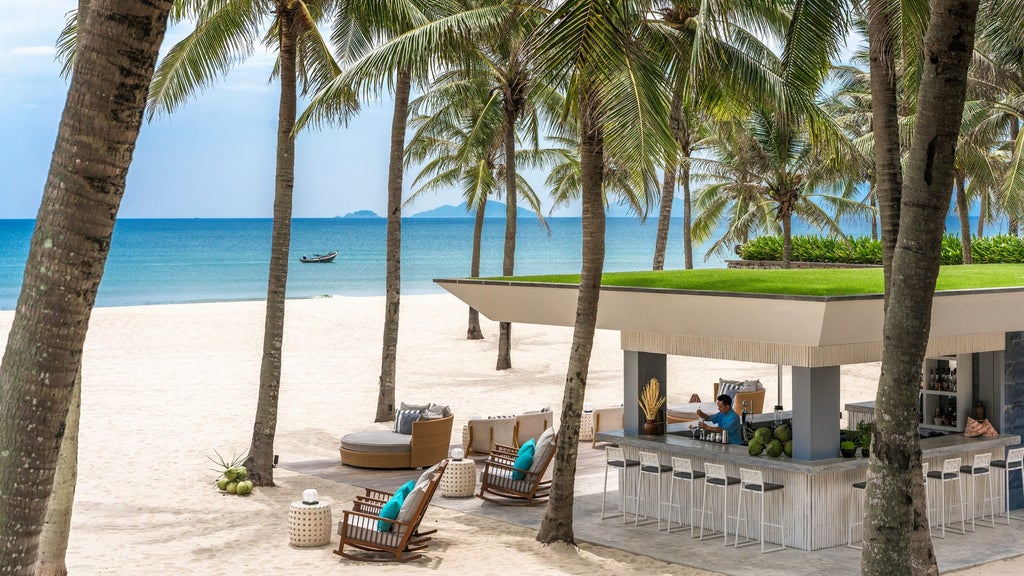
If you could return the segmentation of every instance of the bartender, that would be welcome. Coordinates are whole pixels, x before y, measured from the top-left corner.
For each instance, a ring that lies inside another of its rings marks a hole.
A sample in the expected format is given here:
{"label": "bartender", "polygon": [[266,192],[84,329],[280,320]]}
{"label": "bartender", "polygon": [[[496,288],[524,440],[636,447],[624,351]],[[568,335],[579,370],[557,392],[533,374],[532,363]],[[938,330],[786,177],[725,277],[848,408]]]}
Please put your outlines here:
{"label": "bartender", "polygon": [[[714,433],[727,432],[728,443],[740,445],[742,441],[741,425],[739,417],[732,409],[732,398],[726,394],[722,394],[717,397],[716,404],[719,412],[710,416],[699,409],[696,412],[700,420],[698,424],[699,428],[707,432]],[[715,426],[707,425],[703,420],[710,420]]]}

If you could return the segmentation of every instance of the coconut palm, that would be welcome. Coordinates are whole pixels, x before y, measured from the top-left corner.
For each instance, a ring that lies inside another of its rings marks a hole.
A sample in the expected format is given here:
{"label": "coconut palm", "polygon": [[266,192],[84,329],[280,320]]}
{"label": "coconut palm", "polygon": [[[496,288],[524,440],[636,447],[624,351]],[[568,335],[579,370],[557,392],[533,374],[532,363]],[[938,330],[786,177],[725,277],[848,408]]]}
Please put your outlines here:
{"label": "coconut palm", "polygon": [[[413,183],[414,190],[407,203],[427,192],[454,188],[461,189],[468,208],[475,211],[475,219],[471,269],[471,277],[479,277],[482,228],[487,201],[492,196],[499,196],[502,190],[499,185],[507,176],[509,170],[501,153],[504,141],[504,117],[499,96],[486,81],[486,76],[463,68],[456,68],[439,76],[426,94],[412,102],[414,132],[406,151],[406,165],[426,163]],[[516,173],[518,195],[522,195],[537,214],[541,224],[545,226],[539,199],[529,183],[520,173]],[[535,137],[533,147],[516,152],[517,165],[524,161],[534,167],[545,158],[551,157],[551,152],[537,149]],[[482,339],[477,311],[470,307],[467,339]],[[535,116],[531,125],[537,125]]]}
{"label": "coconut palm", "polygon": [[[813,143],[804,123],[793,117],[787,119],[760,109],[745,120],[719,123],[717,133],[706,141],[715,158],[695,161],[695,165],[707,168],[700,178],[713,181],[702,192],[699,201],[702,211],[697,224],[702,240],[728,216],[728,225],[724,235],[714,242],[708,254],[723,253],[734,244],[743,242],[753,231],[780,230],[783,241],[782,268],[789,268],[791,256],[792,220],[794,215],[818,229],[837,236],[844,236],[834,215],[837,207],[846,213],[865,209],[853,196],[860,175],[859,164],[855,161],[840,162],[823,154]],[[832,214],[825,207],[832,207]]]}
{"label": "coconut palm", "polygon": [[13,575],[35,574],[39,543],[62,443],[63,431],[79,369],[89,320],[106,261],[116,217],[140,127],[148,90],[171,7],[170,0],[143,3],[125,0],[91,0],[86,18],[80,18],[73,73],[24,273],[22,286],[0,370],[0,500],[0,572]]}
{"label": "coconut palm", "polygon": [[[260,41],[277,51],[279,59],[274,72],[279,77],[281,89],[277,135],[274,207],[259,393],[251,443],[245,464],[254,485],[273,486],[273,449],[277,420],[290,240],[295,159],[295,139],[293,131],[297,106],[297,85],[301,81],[304,89],[316,88],[338,73],[338,67],[317,27],[329,15],[324,12],[333,3],[329,0],[218,0],[213,2],[180,2],[174,19],[195,19],[195,29],[171,48],[158,67],[150,96],[150,115],[170,113],[251,54]],[[356,105],[354,99],[346,93],[346,110]],[[265,16],[269,8],[274,17],[268,22]]]}

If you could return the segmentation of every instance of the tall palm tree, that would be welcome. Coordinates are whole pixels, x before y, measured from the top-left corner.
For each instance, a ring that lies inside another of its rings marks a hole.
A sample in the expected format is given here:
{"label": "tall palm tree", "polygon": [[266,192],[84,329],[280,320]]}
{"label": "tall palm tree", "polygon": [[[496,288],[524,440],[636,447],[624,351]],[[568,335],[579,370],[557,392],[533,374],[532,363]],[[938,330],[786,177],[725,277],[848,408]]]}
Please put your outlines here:
{"label": "tall palm tree", "polygon": [[[277,51],[279,59],[275,72],[280,78],[280,100],[277,133],[274,207],[259,393],[251,442],[245,465],[254,484],[264,486],[273,486],[273,458],[278,408],[294,182],[295,152],[294,127],[297,107],[297,86],[300,79],[305,89],[318,87],[337,74],[338,67],[316,25],[328,16],[324,10],[332,5],[330,0],[277,0],[268,3],[274,15],[265,34],[261,34],[268,2],[260,0],[218,0],[214,2],[181,2],[174,19],[195,19],[195,29],[169,51],[157,69],[150,98],[150,117],[159,113],[170,113],[250,54],[260,40]],[[351,94],[346,95],[344,110],[356,106]]]}
{"label": "tall palm tree", "polygon": [[40,537],[57,465],[65,422],[80,365],[89,320],[106,261],[116,217],[141,124],[146,98],[171,6],[170,0],[143,3],[125,0],[92,0],[78,31],[75,64],[25,268],[22,287],[0,369],[0,511],[0,573],[26,576],[34,574]]}

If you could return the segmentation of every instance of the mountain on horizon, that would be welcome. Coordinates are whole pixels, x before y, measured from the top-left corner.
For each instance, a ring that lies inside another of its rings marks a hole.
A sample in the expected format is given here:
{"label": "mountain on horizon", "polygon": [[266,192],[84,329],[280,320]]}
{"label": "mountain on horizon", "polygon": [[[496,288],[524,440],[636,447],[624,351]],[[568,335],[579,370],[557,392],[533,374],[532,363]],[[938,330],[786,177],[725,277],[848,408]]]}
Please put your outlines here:
{"label": "mountain on horizon", "polygon": [[348,213],[343,216],[335,216],[338,218],[361,218],[378,219],[383,218],[371,210],[360,210]]}
{"label": "mountain on horizon", "polygon": [[[467,203],[464,202],[456,206],[450,205],[445,205],[410,215],[411,218],[474,218],[476,213],[467,211]],[[485,213],[485,218],[489,218],[504,219],[506,207],[504,203],[493,201],[489,201],[486,206]],[[536,213],[527,209],[523,208],[517,206],[517,218],[536,218]]]}

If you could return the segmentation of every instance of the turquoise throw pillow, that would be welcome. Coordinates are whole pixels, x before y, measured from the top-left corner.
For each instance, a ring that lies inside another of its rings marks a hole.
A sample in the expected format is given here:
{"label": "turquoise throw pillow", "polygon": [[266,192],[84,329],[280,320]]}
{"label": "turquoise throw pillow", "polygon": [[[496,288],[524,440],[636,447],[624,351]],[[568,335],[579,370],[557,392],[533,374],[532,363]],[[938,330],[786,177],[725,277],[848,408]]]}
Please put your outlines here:
{"label": "turquoise throw pillow", "polygon": [[512,480],[524,480],[525,474],[520,470],[528,470],[532,464],[535,451],[535,440],[531,438],[519,448],[514,464],[514,466],[517,470],[513,471]]}
{"label": "turquoise throw pillow", "polygon": [[[400,492],[396,492],[387,502],[382,508],[380,513],[380,517],[393,520],[397,518],[404,500],[405,493]],[[393,524],[384,520],[379,520],[378,525],[378,532],[384,532],[390,531]]]}
{"label": "turquoise throw pillow", "polygon": [[415,485],[416,480],[410,480],[404,484],[396,490],[395,495],[401,494],[403,499],[411,492]]}

